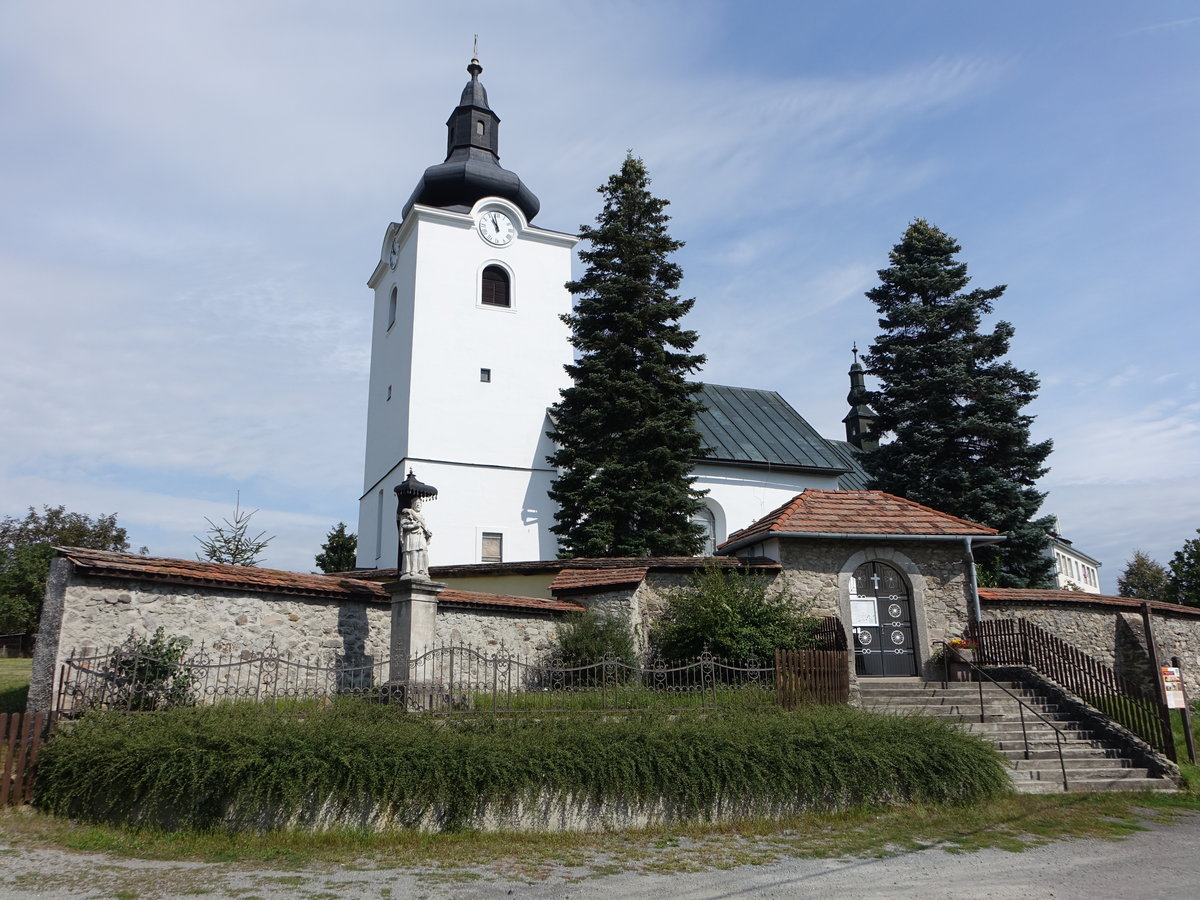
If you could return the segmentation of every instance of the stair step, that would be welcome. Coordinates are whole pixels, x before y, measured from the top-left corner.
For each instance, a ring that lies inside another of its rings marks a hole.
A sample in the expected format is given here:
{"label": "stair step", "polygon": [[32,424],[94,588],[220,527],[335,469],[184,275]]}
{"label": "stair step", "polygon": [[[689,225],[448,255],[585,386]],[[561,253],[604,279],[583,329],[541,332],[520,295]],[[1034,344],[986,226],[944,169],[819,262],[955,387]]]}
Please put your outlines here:
{"label": "stair step", "polygon": [[[1091,746],[1076,744],[1063,744],[1062,757],[1067,760],[1100,759],[1120,759],[1119,751],[1101,746]],[[1044,746],[1031,744],[1028,759],[1033,760],[1058,759],[1058,750],[1054,745]],[[1003,756],[1012,761],[1019,761],[1027,759],[1023,746],[1016,749],[1010,749],[998,748]]]}
{"label": "stair step", "polygon": [[[1148,769],[1128,767],[1092,768],[1074,768],[1069,763],[1066,767],[1068,782],[1077,781],[1136,779],[1144,780],[1149,778]],[[1045,766],[1039,769],[1014,770],[1010,773],[1014,781],[1027,780],[1056,781],[1062,783],[1062,767],[1057,765]]]}
{"label": "stair step", "polygon": [[1089,730],[1052,703],[1021,686],[1005,684],[1006,690],[984,683],[981,704],[979,683],[949,683],[944,689],[940,682],[896,681],[860,684],[860,698],[863,708],[882,714],[929,717],[962,725],[963,730],[991,743],[1009,762],[1011,779],[1018,793],[1061,793],[1064,767],[1070,792],[1091,792],[1140,790],[1175,791],[1174,785],[1168,779],[1149,777],[1148,769],[1136,766],[1116,750],[1102,745]]}
{"label": "stair step", "polygon": [[[1143,779],[1083,779],[1076,781],[1068,779],[1069,791],[1073,793],[1083,793],[1129,791],[1175,792],[1176,788],[1167,779],[1157,778]],[[1063,793],[1061,778],[1057,783],[1052,781],[1037,781],[1031,780],[1014,782],[1014,786],[1018,793],[1034,794],[1047,793]]]}
{"label": "stair step", "polygon": [[[1108,757],[1104,756],[1071,757],[1064,752],[1063,760],[1069,771],[1073,768],[1080,769],[1093,769],[1098,770],[1121,769],[1130,770],[1134,768],[1131,760],[1123,757],[1115,756]],[[1045,757],[1026,759],[1022,756],[1014,759],[1009,756],[1009,765],[1016,771],[1039,770],[1047,770],[1049,766],[1058,771],[1060,767],[1057,754]]]}

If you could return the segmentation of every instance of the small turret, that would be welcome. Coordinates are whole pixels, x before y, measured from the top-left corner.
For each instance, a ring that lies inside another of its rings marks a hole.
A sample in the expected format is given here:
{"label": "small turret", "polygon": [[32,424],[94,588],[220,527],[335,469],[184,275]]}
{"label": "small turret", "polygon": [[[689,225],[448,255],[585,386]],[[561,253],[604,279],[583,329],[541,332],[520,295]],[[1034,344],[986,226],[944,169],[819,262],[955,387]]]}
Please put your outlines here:
{"label": "small turret", "polygon": [[851,410],[843,420],[846,430],[846,440],[861,450],[872,451],[879,447],[878,439],[870,431],[877,415],[869,404],[869,395],[865,386],[864,369],[858,358],[857,345],[852,346],[853,362],[849,372],[851,388],[846,398]]}

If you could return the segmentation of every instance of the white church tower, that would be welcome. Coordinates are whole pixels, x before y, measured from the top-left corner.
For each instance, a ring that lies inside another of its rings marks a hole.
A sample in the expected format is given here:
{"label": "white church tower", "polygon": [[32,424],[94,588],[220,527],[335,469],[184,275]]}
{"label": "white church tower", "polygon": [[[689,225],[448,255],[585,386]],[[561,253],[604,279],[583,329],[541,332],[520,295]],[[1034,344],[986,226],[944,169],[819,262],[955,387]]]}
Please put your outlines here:
{"label": "white church tower", "polygon": [[358,567],[390,568],[397,565],[396,488],[411,468],[420,480],[437,488],[441,497],[422,510],[433,534],[430,557],[436,565],[554,558],[553,509],[547,495],[554,473],[545,460],[549,452],[547,409],[568,382],[563,366],[572,360],[567,330],[559,315],[571,311],[571,298],[566,289],[576,237],[531,226],[541,204],[515,174],[499,167],[498,118],[489,106],[477,59],[467,67],[471,78],[449,119],[447,160],[426,170],[397,222],[386,229],[381,257],[368,283],[375,293],[364,481],[359,514]]}

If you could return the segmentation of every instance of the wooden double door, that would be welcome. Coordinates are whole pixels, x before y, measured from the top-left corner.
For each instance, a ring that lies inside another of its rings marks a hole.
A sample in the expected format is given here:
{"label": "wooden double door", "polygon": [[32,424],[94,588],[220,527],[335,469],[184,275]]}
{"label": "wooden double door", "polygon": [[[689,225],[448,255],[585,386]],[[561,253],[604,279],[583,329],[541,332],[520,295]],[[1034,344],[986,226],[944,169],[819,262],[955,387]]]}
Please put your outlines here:
{"label": "wooden double door", "polygon": [[856,569],[852,576],[850,590],[851,622],[856,673],[860,676],[912,676],[917,674],[911,595],[907,584],[899,572],[884,563],[868,562]]}

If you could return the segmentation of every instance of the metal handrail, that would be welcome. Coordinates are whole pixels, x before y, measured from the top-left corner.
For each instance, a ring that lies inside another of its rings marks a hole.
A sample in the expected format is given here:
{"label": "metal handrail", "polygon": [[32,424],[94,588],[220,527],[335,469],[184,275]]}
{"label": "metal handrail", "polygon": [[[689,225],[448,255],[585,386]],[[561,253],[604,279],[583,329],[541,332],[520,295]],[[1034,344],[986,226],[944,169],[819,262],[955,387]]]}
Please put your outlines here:
{"label": "metal handrail", "polygon": [[[1026,703],[1018,696],[998,682],[971,660],[967,660],[959,656],[958,660],[968,666],[973,672],[985,677],[994,685],[1018,702],[1023,738],[1025,759],[1030,760],[1030,748],[1024,712],[1026,708],[1043,722],[1054,732],[1063,780],[1064,791],[1070,791],[1062,743],[1062,730],[1034,708]],[[950,654],[954,651],[946,641],[935,641],[934,644],[942,646],[943,676],[943,689],[948,689],[949,677]],[[983,691],[983,681],[979,680],[980,723],[985,723],[985,717]]]}

